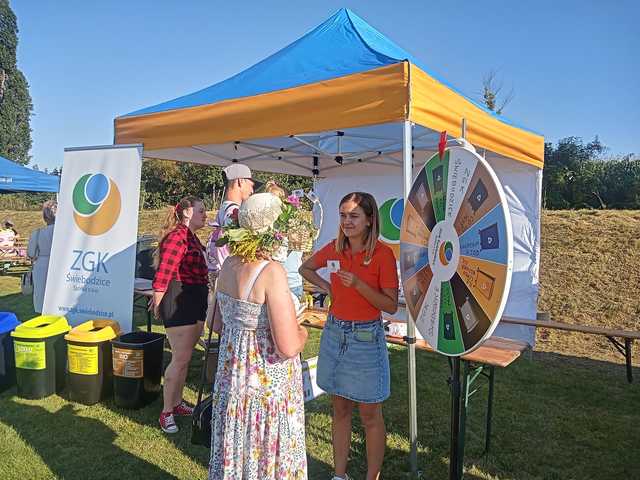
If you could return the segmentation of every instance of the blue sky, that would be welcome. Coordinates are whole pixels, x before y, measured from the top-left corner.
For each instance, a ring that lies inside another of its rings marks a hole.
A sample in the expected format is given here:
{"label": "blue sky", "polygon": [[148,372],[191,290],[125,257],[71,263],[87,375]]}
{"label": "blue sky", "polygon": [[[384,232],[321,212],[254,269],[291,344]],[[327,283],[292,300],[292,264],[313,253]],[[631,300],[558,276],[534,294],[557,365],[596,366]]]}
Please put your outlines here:
{"label": "blue sky", "polygon": [[514,89],[515,97],[505,110],[505,115],[517,123],[545,135],[547,142],[575,135],[589,141],[597,134],[613,154],[640,153],[640,2],[632,0],[605,2],[590,0],[538,0],[534,2],[453,0],[445,2],[407,1],[341,1],[303,2],[263,1],[249,2],[142,0],[36,0],[10,0],[19,22],[18,65],[29,81],[34,106],[32,164],[50,168],[62,164],[64,147],[109,144],[113,142],[113,119],[119,115],[189,93],[229,77],[287,45],[321,23],[341,7],[348,7],[421,61],[432,72],[472,98],[479,99],[483,76],[493,69],[506,90]]}

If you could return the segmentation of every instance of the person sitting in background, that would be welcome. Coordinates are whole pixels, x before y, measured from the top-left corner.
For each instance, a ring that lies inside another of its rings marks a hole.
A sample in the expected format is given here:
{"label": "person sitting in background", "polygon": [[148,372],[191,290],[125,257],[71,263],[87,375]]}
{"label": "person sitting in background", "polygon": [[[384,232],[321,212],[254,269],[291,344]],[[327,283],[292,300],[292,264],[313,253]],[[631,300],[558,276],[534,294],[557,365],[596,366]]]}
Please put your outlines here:
{"label": "person sitting in background", "polygon": [[27,249],[27,254],[31,259],[33,263],[32,275],[33,289],[33,297],[34,311],[42,314],[44,297],[48,272],[50,256],[57,210],[57,202],[53,200],[49,200],[43,204],[42,213],[46,226],[35,230],[30,237]]}
{"label": "person sitting in background", "polygon": [[3,228],[0,232],[0,256],[14,255],[15,251],[15,234],[13,230],[8,228]]}
{"label": "person sitting in background", "polygon": [[4,224],[5,231],[6,230],[11,230],[16,238],[19,237],[18,231],[15,228],[15,226],[12,220],[10,219],[5,219]]}
{"label": "person sitting in background", "polygon": [[18,235],[17,231],[15,230],[13,222],[9,219],[5,219],[3,223],[3,228],[0,232],[0,255],[5,256],[18,254],[15,248],[15,240],[17,239]]}

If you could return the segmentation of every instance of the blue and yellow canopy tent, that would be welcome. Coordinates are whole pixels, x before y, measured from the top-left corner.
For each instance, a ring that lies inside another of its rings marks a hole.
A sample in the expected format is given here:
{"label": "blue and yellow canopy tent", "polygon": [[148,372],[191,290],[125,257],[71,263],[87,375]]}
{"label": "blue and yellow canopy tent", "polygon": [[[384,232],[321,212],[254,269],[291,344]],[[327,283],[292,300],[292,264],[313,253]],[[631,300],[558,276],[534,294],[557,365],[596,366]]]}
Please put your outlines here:
{"label": "blue and yellow canopy tent", "polygon": [[[354,139],[367,140],[376,136],[376,128],[369,134],[363,127],[410,121],[415,124],[414,136],[424,140],[431,133],[445,130],[453,137],[459,136],[463,117],[468,122],[467,140],[476,146],[540,168],[543,163],[543,137],[509,123],[463,96],[446,83],[437,79],[411,55],[388,39],[351,11],[342,9],[318,27],[290,45],[233,77],[193,93],[115,118],[115,143],[142,143],[149,157],[223,165],[234,160],[250,163],[262,170],[289,171],[309,175],[313,167],[309,158],[301,157],[304,153],[319,153],[320,167],[333,166],[339,143],[348,160],[356,153],[390,151],[390,147],[382,148],[390,139],[382,134],[382,141],[366,147],[349,148],[347,129],[358,129]],[[273,165],[268,150],[289,163]],[[257,138],[270,140],[253,149],[249,143]],[[295,136],[315,134],[301,142],[296,141]],[[256,158],[256,150],[264,150],[264,155]]]}
{"label": "blue and yellow canopy tent", "polygon": [[59,191],[60,177],[33,170],[16,163],[3,157],[0,157],[0,193],[31,192],[49,192],[56,193]]}
{"label": "blue and yellow canopy tent", "polygon": [[[536,319],[540,238],[540,209],[544,140],[542,136],[512,123],[477,104],[431,73],[423,64],[348,9],[341,9],[325,22],[293,43],[235,76],[193,93],[118,117],[114,122],[114,144],[143,144],[145,157],[223,166],[236,162],[244,163],[257,170],[313,176],[321,198],[331,198],[336,205],[325,206],[325,214],[337,209],[337,200],[342,194],[355,189],[390,188],[406,200],[414,176],[427,158],[436,151],[441,130],[452,140],[463,135],[494,168],[504,188],[508,200],[515,239],[512,284],[504,315]],[[417,429],[414,344],[408,348],[412,467],[415,471]],[[512,331],[499,334],[525,339],[533,345],[534,335],[528,327],[508,326]],[[326,214],[320,244],[333,236],[337,223]],[[409,315],[407,336],[414,337],[414,324]]]}

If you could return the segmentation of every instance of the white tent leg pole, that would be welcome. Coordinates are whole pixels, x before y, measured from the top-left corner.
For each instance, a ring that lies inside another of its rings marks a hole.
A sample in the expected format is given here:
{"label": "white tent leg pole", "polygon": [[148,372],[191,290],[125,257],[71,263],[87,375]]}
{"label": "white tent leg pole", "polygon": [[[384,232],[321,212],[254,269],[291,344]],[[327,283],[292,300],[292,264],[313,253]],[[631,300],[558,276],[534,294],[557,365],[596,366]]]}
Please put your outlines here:
{"label": "white tent leg pole", "polygon": [[[410,462],[411,472],[414,477],[419,477],[417,457],[417,406],[416,383],[415,340],[415,324],[408,308],[406,309],[407,317],[408,365],[409,389],[409,430],[410,452]],[[412,126],[410,121],[404,121],[403,130],[403,189],[405,206],[408,199],[412,184],[413,176],[412,143]]]}

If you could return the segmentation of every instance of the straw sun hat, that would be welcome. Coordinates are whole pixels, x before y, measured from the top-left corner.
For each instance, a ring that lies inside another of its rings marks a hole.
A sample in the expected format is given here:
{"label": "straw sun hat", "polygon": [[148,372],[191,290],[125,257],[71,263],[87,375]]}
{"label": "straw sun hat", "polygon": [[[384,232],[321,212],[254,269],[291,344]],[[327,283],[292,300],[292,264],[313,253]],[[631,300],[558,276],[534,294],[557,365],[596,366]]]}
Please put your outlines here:
{"label": "straw sun hat", "polygon": [[264,233],[272,227],[282,212],[283,208],[282,201],[276,196],[270,193],[259,193],[251,196],[242,203],[239,209],[238,216],[239,226],[259,234]]}

